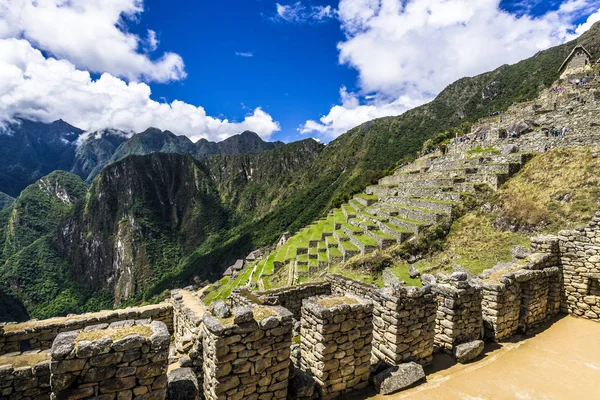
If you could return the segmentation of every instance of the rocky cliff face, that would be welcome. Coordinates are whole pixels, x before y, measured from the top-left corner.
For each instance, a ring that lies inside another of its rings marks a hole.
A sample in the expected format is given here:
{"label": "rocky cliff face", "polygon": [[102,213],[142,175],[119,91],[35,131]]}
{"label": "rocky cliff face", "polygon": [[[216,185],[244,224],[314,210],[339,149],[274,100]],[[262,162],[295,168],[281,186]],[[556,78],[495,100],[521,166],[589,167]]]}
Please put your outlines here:
{"label": "rocky cliff face", "polygon": [[82,131],[61,120],[48,124],[25,120],[20,120],[8,125],[0,130],[0,176],[0,191],[16,198],[23,189],[40,178],[56,170],[70,170],[75,156],[76,142]]}
{"label": "rocky cliff face", "polygon": [[74,163],[71,172],[79,176],[86,182],[91,182],[110,161],[113,155],[119,146],[127,140],[127,133],[117,130],[106,130],[102,131],[90,133],[86,139],[80,142],[77,148]]}

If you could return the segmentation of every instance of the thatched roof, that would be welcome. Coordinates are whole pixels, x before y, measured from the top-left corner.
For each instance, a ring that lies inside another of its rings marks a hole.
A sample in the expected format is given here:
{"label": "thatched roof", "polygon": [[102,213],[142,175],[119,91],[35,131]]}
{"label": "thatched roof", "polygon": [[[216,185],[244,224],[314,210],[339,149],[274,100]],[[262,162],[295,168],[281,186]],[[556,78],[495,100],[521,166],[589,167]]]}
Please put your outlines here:
{"label": "thatched roof", "polygon": [[592,57],[592,56],[590,52],[582,46],[581,45],[577,45],[579,46],[576,46],[565,60],[561,66],[559,70],[559,72],[563,71],[565,67],[572,58],[577,50],[581,49],[582,50],[583,50],[590,59],[591,61]]}

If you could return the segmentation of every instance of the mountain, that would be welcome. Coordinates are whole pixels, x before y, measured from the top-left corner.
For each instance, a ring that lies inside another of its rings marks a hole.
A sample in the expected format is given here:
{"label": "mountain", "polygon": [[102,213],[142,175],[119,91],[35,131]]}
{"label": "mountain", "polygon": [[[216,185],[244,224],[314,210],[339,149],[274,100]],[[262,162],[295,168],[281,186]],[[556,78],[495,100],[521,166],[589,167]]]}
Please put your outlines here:
{"label": "mountain", "polygon": [[115,152],[110,162],[116,162],[130,155],[143,155],[155,152],[182,154],[189,154],[197,158],[203,158],[211,155],[220,154],[224,155],[235,154],[257,154],[264,151],[271,150],[284,145],[282,142],[266,142],[262,140],[258,134],[248,131],[230,137],[220,142],[212,142],[205,139],[200,139],[197,143],[193,143],[187,136],[178,136],[168,131],[162,131],[156,128],[150,128],[145,131],[135,135],[119,147]]}
{"label": "mountain", "polygon": [[0,211],[4,209],[9,207],[13,203],[15,199],[12,197],[2,192],[0,192]]}
{"label": "mountain", "polygon": [[[0,238],[4,238],[0,261],[0,288],[6,296],[19,299],[31,316],[40,318],[60,314],[105,308],[150,298],[175,282],[186,282],[190,277],[217,278],[224,266],[254,247],[251,238],[238,230],[241,222],[257,220],[262,213],[276,211],[281,197],[296,174],[311,163],[324,146],[310,139],[253,155],[215,155],[199,161],[188,154],[154,153],[142,156],[129,156],[105,168],[87,189],[79,177],[65,172],[56,172],[25,189],[11,208],[0,213]],[[197,252],[211,254],[210,259],[189,257]]]}
{"label": "mountain", "polygon": [[[529,59],[474,77],[461,79],[446,88],[431,102],[398,116],[376,119],[352,129],[325,146],[309,140],[280,147],[254,155],[214,155],[195,160],[188,151],[189,142],[172,134],[153,130],[120,145],[116,153],[125,158],[106,167],[95,180],[85,196],[71,207],[58,227],[24,247],[13,249],[9,259],[0,265],[0,288],[5,295],[19,298],[33,317],[43,317],[67,312],[91,310],[101,306],[120,305],[152,300],[166,290],[189,283],[194,277],[216,279],[230,262],[259,246],[273,244],[282,231],[297,231],[367,186],[428,145],[469,130],[473,122],[496,111],[504,111],[513,103],[535,98],[540,91],[557,80],[559,67],[577,42],[585,46],[596,58],[600,56],[600,23],[575,41],[541,52]],[[10,233],[14,222],[8,209],[0,212],[0,229]],[[129,148],[144,155],[132,156],[123,148]],[[218,151],[217,144],[205,144],[212,151]],[[56,293],[57,281],[62,291]],[[39,282],[47,282],[51,290]]]}
{"label": "mountain", "polygon": [[265,142],[255,133],[248,131],[235,135],[220,142],[210,142],[204,139],[194,143],[185,136],[178,136],[168,131],[151,128],[130,138],[128,133],[114,129],[110,129],[84,134],[82,130],[60,120],[49,124],[24,119],[20,119],[0,129],[0,159],[4,160],[0,168],[0,191],[16,198],[23,189],[37,180],[55,170],[70,171],[89,183],[110,163],[119,161],[130,155],[142,155],[158,152],[182,154],[189,154],[197,158],[203,158],[215,154],[255,154],[282,146],[283,142]]}
{"label": "mountain", "polygon": [[271,150],[284,145],[284,143],[279,141],[273,142],[267,142],[263,141],[258,134],[250,131],[245,131],[240,134],[232,136],[218,143],[212,142],[202,139],[196,143],[195,157],[202,158],[207,155],[216,154],[230,155],[233,154],[257,154],[267,150]]}
{"label": "mountain", "polygon": [[[59,254],[54,239],[58,227],[71,211],[86,195],[87,187],[78,176],[62,171],[56,171],[24,189],[10,208],[0,211],[0,291],[5,298],[19,299],[19,304],[28,310],[47,307],[47,315],[73,312],[74,308],[64,306],[63,298],[66,291],[73,291],[74,287],[69,266]],[[69,301],[73,303],[73,296],[69,296]],[[76,302],[82,301],[80,296]]]}
{"label": "mountain", "polygon": [[124,131],[106,129],[102,131],[94,132],[89,134],[86,139],[81,141],[76,151],[74,163],[71,172],[81,177],[84,181],[89,182],[107,165],[115,152],[120,145],[127,141],[128,136]]}
{"label": "mountain", "polygon": [[75,156],[77,139],[83,131],[61,120],[48,124],[20,119],[15,122],[9,124],[0,131],[0,177],[0,191],[16,198],[25,187],[55,170],[71,170]]}

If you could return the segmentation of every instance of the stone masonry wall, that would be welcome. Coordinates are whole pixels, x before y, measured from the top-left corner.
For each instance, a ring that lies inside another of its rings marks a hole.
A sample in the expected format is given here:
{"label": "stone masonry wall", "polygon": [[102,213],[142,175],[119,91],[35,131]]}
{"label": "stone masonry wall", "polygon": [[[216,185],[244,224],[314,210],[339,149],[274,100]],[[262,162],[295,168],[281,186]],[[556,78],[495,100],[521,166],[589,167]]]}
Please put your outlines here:
{"label": "stone masonry wall", "polygon": [[[50,398],[50,360],[46,359],[38,362],[31,366],[24,366],[14,368],[12,364],[0,366],[0,399],[38,400]],[[28,353],[23,356],[29,356]],[[32,353],[39,353],[35,351]]]}
{"label": "stone masonry wall", "polygon": [[592,219],[586,226],[582,226],[570,231],[560,231],[558,237],[560,242],[561,260],[563,270],[565,299],[564,306],[570,314],[596,321],[600,321],[600,211]]}
{"label": "stone masonry wall", "polygon": [[521,302],[521,287],[514,277],[504,275],[499,281],[494,283],[486,282],[482,283],[483,291],[482,307],[484,330],[484,336],[488,339],[494,341],[500,341],[508,338],[514,335],[518,331]]}
{"label": "stone masonry wall", "polygon": [[[165,323],[158,321],[151,322],[147,321],[125,321],[89,327],[83,332],[77,331],[60,333],[52,346],[51,379],[52,399],[112,399],[116,397],[120,399],[166,399],[168,357],[170,336]],[[131,333],[133,328],[141,328],[149,330],[150,335]],[[99,332],[99,337],[84,341],[86,334],[91,334]]]}
{"label": "stone masonry wall", "polygon": [[331,294],[331,287],[329,282],[319,282],[315,283],[310,283],[270,290],[266,291],[252,292],[246,289],[234,290],[228,299],[233,307],[240,306],[250,306],[253,304],[258,304],[276,306],[281,306],[289,310],[293,315],[295,319],[299,320],[301,315],[302,301],[307,298],[315,296]]}
{"label": "stone masonry wall", "polygon": [[374,291],[379,289],[379,287],[354,280],[335,274],[328,274],[326,278],[331,285],[331,294],[342,295],[349,293],[362,298],[370,299]]}
{"label": "stone masonry wall", "polygon": [[207,400],[258,400],[285,399],[287,395],[290,366],[290,352],[292,333],[292,314],[284,308],[259,306],[254,308],[238,307],[233,309],[233,316],[225,319],[219,319],[208,313],[204,314],[202,328],[204,369],[204,395]]}
{"label": "stone masonry wall", "polygon": [[371,301],[355,297],[321,297],[308,298],[303,302],[301,325],[301,369],[311,374],[316,381],[321,399],[326,400],[334,398],[344,393],[366,387],[369,383],[372,334],[373,305]]}
{"label": "stone masonry wall", "polygon": [[164,322],[171,332],[173,323],[172,308],[169,303],[162,303],[154,305],[116,310],[104,311],[37,321],[36,320],[15,324],[0,324],[0,355],[8,353],[38,349],[44,350],[51,348],[54,340],[60,332],[79,330],[100,323],[109,323],[133,319],[150,319]]}
{"label": "stone masonry wall", "polygon": [[482,306],[483,293],[481,287],[467,281],[467,274],[462,272],[454,272],[451,277],[443,280],[437,285],[432,287],[437,296],[438,304],[436,323],[435,345],[445,352],[451,353],[456,345],[480,339],[483,333]]}
{"label": "stone masonry wall", "polygon": [[423,288],[395,286],[373,292],[373,333],[372,362],[383,361],[392,365],[413,361],[423,364],[429,364],[432,360],[434,344],[437,304],[436,297],[431,291],[430,285]]}
{"label": "stone masonry wall", "polygon": [[179,358],[179,366],[185,368],[191,368],[195,374],[198,382],[199,387],[202,387],[203,379],[202,322],[204,315],[207,311],[199,298],[190,291],[186,290],[172,290],[171,301],[173,305],[173,340],[175,347],[176,354]]}

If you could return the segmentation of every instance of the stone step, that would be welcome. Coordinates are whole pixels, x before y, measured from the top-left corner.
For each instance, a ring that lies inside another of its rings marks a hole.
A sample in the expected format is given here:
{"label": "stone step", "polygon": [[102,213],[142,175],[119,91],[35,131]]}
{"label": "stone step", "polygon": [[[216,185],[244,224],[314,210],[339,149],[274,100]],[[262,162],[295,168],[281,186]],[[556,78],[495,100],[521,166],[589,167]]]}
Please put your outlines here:
{"label": "stone step", "polygon": [[359,203],[355,200],[354,199],[350,199],[348,203],[351,206],[357,211],[359,211],[364,208],[364,205],[363,205]]}
{"label": "stone step", "polygon": [[379,248],[384,249],[390,247],[399,242],[398,237],[386,233],[381,230],[370,230],[365,232],[365,235],[373,238],[379,243]]}
{"label": "stone step", "polygon": [[415,234],[407,229],[401,228],[390,223],[379,223],[379,227],[382,232],[396,238],[398,242],[404,242],[410,238]]}
{"label": "stone step", "polygon": [[390,205],[394,204],[425,209],[432,211],[438,212],[438,211],[448,215],[452,214],[453,209],[461,203],[452,201],[447,201],[429,198],[419,198],[400,196],[396,197],[390,197],[382,199],[384,203],[390,204]]}
{"label": "stone step", "polygon": [[348,236],[344,231],[340,230],[336,230],[335,232],[334,230],[333,236],[337,241],[338,242],[349,241],[349,237]]}
{"label": "stone step", "polygon": [[342,253],[344,262],[348,261],[350,258],[361,253],[358,247],[352,243],[348,240],[349,241],[340,241],[338,248],[341,253]]}
{"label": "stone step", "polygon": [[485,164],[478,167],[477,173],[482,174],[490,173],[495,174],[507,174],[511,175],[519,171],[522,165],[518,163],[488,163],[490,164]]}
{"label": "stone step", "polygon": [[445,214],[441,211],[433,211],[429,209],[396,204],[379,203],[371,207],[372,212],[378,216],[391,217],[399,216],[407,219],[423,221],[434,224],[441,220]]}
{"label": "stone step", "polygon": [[354,200],[360,204],[365,207],[367,207],[377,202],[379,198],[375,195],[362,194],[358,194],[353,197]]}
{"label": "stone step", "polygon": [[397,196],[406,197],[418,197],[431,198],[448,201],[462,201],[462,196],[459,192],[454,192],[452,187],[447,187],[443,186],[441,187],[398,187],[394,196],[383,197],[381,200],[385,202],[389,202],[389,198]]}
{"label": "stone step", "polygon": [[433,224],[426,222],[417,220],[413,220],[397,216],[398,217],[392,217],[389,219],[389,223],[398,227],[406,229],[416,234],[420,233],[420,232]]}
{"label": "stone step", "polygon": [[379,243],[373,238],[367,235],[362,234],[362,233],[351,234],[349,235],[351,243],[355,245],[360,251],[361,254],[365,255],[373,252],[379,248]]}
{"label": "stone step", "polygon": [[480,174],[472,174],[467,178],[469,182],[478,183],[482,183],[486,184],[494,190],[498,190],[498,188],[510,178],[510,174],[482,173]]}
{"label": "stone step", "polygon": [[[346,203],[341,206],[342,211],[346,219],[347,220],[343,222],[347,222],[349,219],[357,217],[356,216],[356,210],[351,205]],[[339,223],[339,221],[336,221],[336,223]]]}

